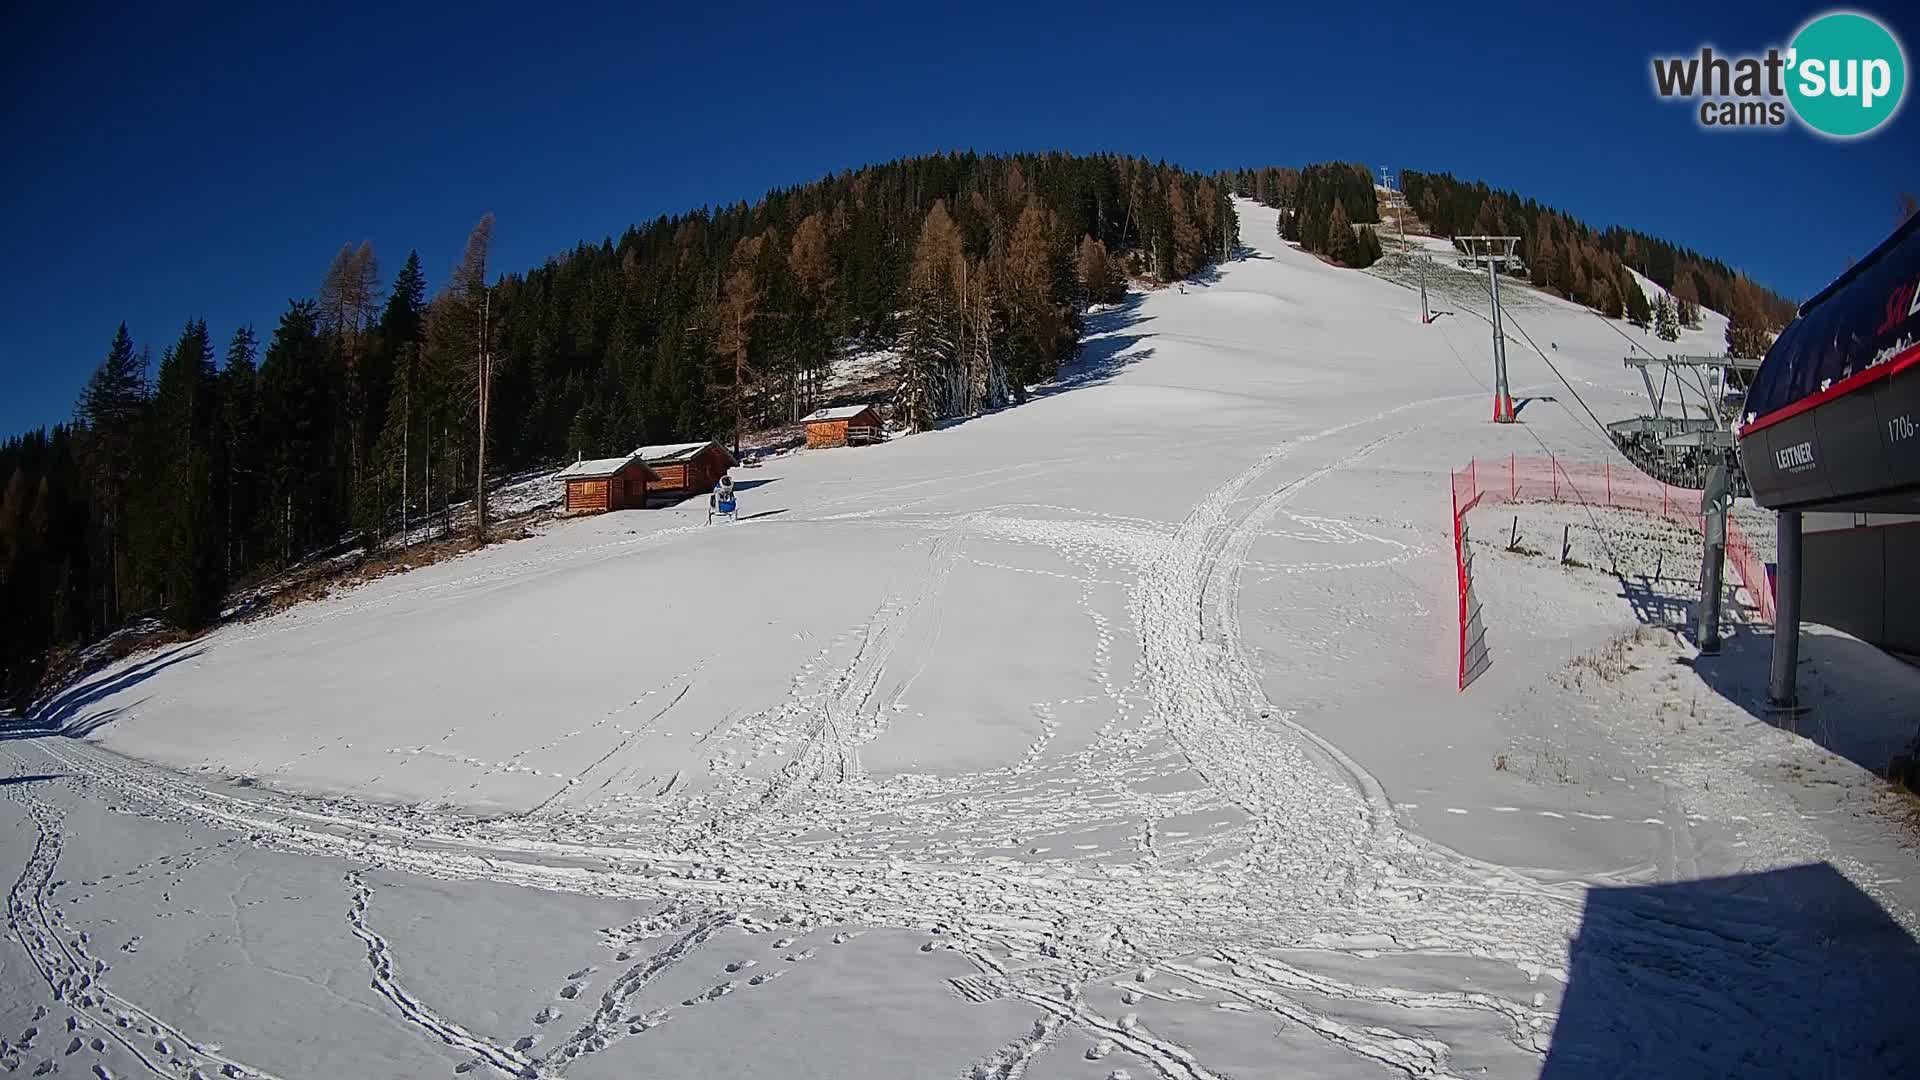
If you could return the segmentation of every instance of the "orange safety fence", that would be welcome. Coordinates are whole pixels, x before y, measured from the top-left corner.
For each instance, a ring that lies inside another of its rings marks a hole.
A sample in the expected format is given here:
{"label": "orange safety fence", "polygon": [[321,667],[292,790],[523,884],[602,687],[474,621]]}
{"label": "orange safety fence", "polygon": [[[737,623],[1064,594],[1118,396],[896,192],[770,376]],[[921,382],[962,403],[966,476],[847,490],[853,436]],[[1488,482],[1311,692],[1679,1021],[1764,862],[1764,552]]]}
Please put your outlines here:
{"label": "orange safety fence", "polygon": [[[1630,467],[1609,463],[1567,462],[1554,456],[1521,458],[1514,454],[1505,459],[1473,460],[1451,474],[1456,560],[1459,599],[1460,689],[1464,689],[1487,665],[1484,629],[1472,589],[1471,554],[1466,541],[1465,515],[1483,502],[1506,503],[1555,502],[1628,509],[1656,515],[1697,530],[1702,530],[1701,491],[1668,485]],[[1728,517],[1726,556],[1762,621],[1772,622],[1775,601],[1766,566],[1733,519]]]}

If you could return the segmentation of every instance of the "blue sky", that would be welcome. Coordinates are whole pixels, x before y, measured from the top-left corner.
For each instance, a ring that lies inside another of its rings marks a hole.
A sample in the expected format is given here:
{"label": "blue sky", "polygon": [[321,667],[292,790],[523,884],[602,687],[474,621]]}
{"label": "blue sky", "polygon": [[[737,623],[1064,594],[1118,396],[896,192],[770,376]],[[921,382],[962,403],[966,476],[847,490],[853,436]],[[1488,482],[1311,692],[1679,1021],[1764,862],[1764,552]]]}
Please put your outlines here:
{"label": "blue sky", "polygon": [[[0,281],[0,434],[63,419],[121,319],[158,354],[189,317],[204,317],[220,342],[245,321],[268,333],[289,297],[310,295],[342,242],[372,240],[389,276],[416,247],[436,288],[483,211],[498,215],[495,270],[520,269],[658,214],[742,198],[858,164],[949,148],[1119,150],[1206,168],[1348,159],[1479,177],[1600,223],[1629,224],[1721,258],[1794,297],[1807,296],[1892,229],[1898,191],[1920,187],[1920,110],[1911,104],[1873,138],[1840,144],[1800,132],[1717,134],[1700,131],[1687,108],[1653,99],[1648,58],[1712,45],[1733,52],[1784,43],[1821,5],[1728,4],[1455,6],[1434,4],[1292,7],[1108,3],[1089,7],[889,4],[868,10],[729,4],[579,8],[557,4],[335,10],[302,6],[141,5],[83,14],[44,4],[14,10],[0,47],[0,113],[9,150],[0,178],[9,224]],[[1865,5],[1901,35],[1912,61],[1920,26],[1910,7]]]}

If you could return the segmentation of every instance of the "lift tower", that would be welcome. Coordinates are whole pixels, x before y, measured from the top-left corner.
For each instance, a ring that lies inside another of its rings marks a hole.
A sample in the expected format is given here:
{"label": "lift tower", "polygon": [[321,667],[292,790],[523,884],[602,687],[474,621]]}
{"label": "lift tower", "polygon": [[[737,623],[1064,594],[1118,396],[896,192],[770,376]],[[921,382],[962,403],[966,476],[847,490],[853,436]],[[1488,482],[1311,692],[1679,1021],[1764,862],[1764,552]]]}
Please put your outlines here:
{"label": "lift tower", "polygon": [[1455,246],[1475,264],[1484,262],[1488,268],[1495,377],[1493,421],[1497,423],[1513,423],[1516,415],[1509,387],[1506,361],[1504,332],[1499,289],[1500,270],[1515,261],[1515,249],[1520,238],[1515,236],[1466,236],[1455,238]]}

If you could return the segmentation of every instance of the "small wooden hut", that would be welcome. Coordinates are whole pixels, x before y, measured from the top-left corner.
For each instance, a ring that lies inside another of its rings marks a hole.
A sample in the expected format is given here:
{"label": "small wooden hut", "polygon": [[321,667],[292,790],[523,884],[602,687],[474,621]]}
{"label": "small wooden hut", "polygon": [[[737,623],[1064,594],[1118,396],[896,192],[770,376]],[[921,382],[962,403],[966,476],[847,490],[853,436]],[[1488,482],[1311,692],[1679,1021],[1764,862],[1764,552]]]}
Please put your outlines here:
{"label": "small wooden hut", "polygon": [[884,428],[878,411],[874,406],[864,404],[821,409],[803,418],[806,432],[806,445],[811,448],[859,445],[884,441]]}
{"label": "small wooden hut", "polygon": [[565,485],[564,512],[570,514],[594,513],[647,506],[649,485],[660,479],[644,462],[639,453],[623,457],[577,461],[560,471],[557,478]]}
{"label": "small wooden hut", "polygon": [[648,490],[653,498],[678,499],[711,491],[722,475],[738,463],[731,452],[717,442],[705,441],[641,447],[635,453],[657,477]]}

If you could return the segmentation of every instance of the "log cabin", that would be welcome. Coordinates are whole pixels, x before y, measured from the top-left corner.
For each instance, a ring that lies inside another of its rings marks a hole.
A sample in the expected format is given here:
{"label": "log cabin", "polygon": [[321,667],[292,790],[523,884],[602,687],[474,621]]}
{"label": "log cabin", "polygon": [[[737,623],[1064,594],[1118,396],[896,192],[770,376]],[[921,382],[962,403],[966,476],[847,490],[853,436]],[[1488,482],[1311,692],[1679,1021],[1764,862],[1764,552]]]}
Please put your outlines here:
{"label": "log cabin", "polygon": [[640,447],[635,453],[658,479],[650,482],[649,496],[658,499],[680,499],[711,491],[722,475],[738,463],[733,454],[717,442],[705,441]]}
{"label": "log cabin", "polygon": [[806,446],[813,448],[859,445],[884,441],[884,430],[878,410],[872,405],[861,404],[834,408],[821,409],[803,418],[806,431]]}
{"label": "log cabin", "polygon": [[576,461],[559,472],[557,477],[565,486],[564,514],[596,513],[632,508],[646,508],[648,501],[649,485],[660,480],[636,452],[624,457]]}

